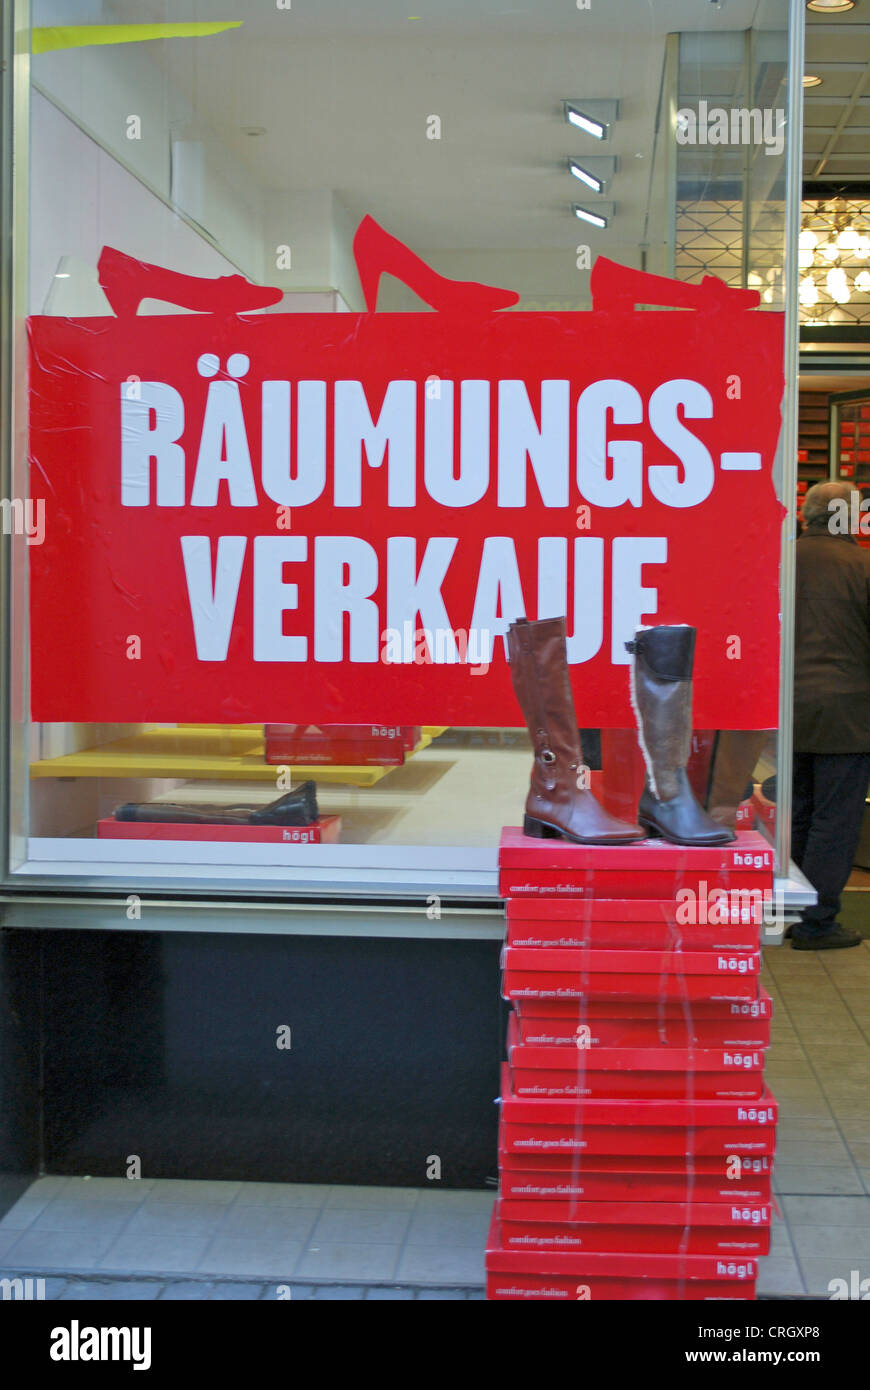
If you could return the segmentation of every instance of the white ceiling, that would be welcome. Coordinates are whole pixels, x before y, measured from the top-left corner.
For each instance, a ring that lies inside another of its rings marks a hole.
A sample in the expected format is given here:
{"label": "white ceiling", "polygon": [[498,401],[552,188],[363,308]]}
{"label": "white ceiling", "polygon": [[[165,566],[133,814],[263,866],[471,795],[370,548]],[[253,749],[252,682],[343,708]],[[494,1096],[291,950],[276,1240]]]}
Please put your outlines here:
{"label": "white ceiling", "polygon": [[[617,257],[651,234],[646,224],[665,38],[669,32],[694,29],[743,30],[763,12],[782,15],[785,0],[724,0],[720,9],[706,0],[595,0],[587,11],[571,0],[293,0],[289,11],[262,0],[195,0],[183,7],[154,0],[115,0],[112,11],[126,21],[242,18],[243,28],[215,37],[153,45],[174,84],[193,104],[203,125],[266,187],[281,190],[333,189],[355,218],[369,211],[405,241],[430,251],[553,251],[586,239],[598,250],[595,231],[580,226],[569,210],[581,187],[564,169],[568,154],[614,153],[621,164],[608,197],[617,202],[617,221],[606,242]],[[560,102],[571,96],[617,97],[622,105],[613,143],[607,148],[565,125]],[[426,116],[441,116],[442,140],[425,139]],[[242,132],[246,126],[265,126],[265,135],[253,139]]]}
{"label": "white ceiling", "polygon": [[806,71],[822,77],[822,85],[807,90],[805,97],[804,174],[806,179],[832,183],[858,179],[870,181],[870,0],[858,0],[855,9],[841,16],[828,18],[808,12],[806,43]]}

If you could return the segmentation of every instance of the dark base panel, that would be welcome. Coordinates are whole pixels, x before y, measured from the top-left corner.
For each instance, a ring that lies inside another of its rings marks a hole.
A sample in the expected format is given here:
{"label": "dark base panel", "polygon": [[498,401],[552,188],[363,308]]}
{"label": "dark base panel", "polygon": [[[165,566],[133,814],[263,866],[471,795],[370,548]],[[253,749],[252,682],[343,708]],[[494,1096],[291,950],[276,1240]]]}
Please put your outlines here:
{"label": "dark base panel", "polygon": [[39,1173],[40,1102],[39,1052],[40,942],[34,934],[5,929],[0,932],[0,1217],[12,1206]]}
{"label": "dark base panel", "polygon": [[504,1048],[506,1009],[499,998],[499,943],[372,938],[56,931],[42,933],[45,1001],[44,1166],[47,1173],[123,1176],[137,1156],[144,1177],[484,1188],[496,1175],[498,1071]]}

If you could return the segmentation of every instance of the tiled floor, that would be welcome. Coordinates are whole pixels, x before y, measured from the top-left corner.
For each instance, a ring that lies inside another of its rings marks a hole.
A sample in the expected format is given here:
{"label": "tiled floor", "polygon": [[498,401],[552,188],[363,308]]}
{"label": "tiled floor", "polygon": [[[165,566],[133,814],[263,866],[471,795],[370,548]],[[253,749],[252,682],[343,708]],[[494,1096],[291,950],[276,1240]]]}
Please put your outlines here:
{"label": "tiled floor", "polygon": [[[0,1273],[23,1271],[50,1279],[49,1298],[276,1298],[280,1284],[294,1297],[393,1298],[478,1296],[483,1280],[483,1248],[494,1193],[330,1186],[48,1177],[35,1182],[0,1223]],[[765,982],[777,1006],[766,1076],[781,1105],[775,1185],[782,1216],[775,1224],[771,1256],[761,1262],[760,1294],[827,1297],[831,1278],[870,1277],[870,940],[855,950],[828,953],[794,952],[787,946],[766,950]]]}
{"label": "tiled floor", "polygon": [[870,1277],[870,940],[857,949],[829,952],[796,952],[786,947],[765,951],[765,983],[775,1001],[773,1040],[766,1069],[768,1081],[781,1106],[774,1184],[783,1215],[772,1254],[763,1264],[761,1288],[774,1292],[827,1296],[829,1280],[836,1277],[848,1279],[855,1268],[862,1278]]}
{"label": "tiled floor", "polygon": [[476,1287],[482,1283],[482,1252],[494,1193],[478,1192],[252,1183],[220,1183],[47,1177],[35,1182],[0,1223],[0,1261],[6,1274],[19,1270],[45,1275],[55,1271],[100,1277],[120,1273],[250,1279],[300,1285],[330,1281],[429,1286]]}

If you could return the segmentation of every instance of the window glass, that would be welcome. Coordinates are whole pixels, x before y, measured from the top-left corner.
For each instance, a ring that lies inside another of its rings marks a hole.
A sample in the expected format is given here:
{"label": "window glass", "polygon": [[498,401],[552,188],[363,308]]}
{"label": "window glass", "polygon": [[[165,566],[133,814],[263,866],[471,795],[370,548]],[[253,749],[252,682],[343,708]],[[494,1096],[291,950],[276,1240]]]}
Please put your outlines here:
{"label": "window glass", "polygon": [[[496,852],[501,826],[521,823],[533,745],[506,671],[503,629],[512,618],[567,616],[582,775],[611,812],[633,820],[645,768],[631,719],[624,637],[634,618],[699,626],[700,707],[713,707],[710,648],[731,633],[722,611],[707,633],[692,603],[619,607],[616,574],[650,585],[665,553],[627,479],[651,420],[652,378],[579,409],[580,391],[656,362],[663,335],[692,344],[705,275],[760,294],[764,311],[784,310],[787,3],[631,3],[447,0],[418,17],[392,0],[271,6],[239,0],[232,21],[195,20],[177,3],[34,0],[29,94],[28,241],[16,248],[31,327],[30,482],[23,450],[14,459],[16,495],[25,498],[14,587],[14,689],[31,692],[15,723],[12,869],[23,876],[224,884],[257,892],[356,890],[496,896]],[[732,819],[771,821],[777,631],[760,627],[767,686],[749,662],[739,729],[694,728],[691,773],[698,797]],[[706,385],[684,400],[669,375],[655,459],[677,489],[667,524],[688,556],[699,543],[680,443],[690,419],[704,420]],[[773,467],[781,358],[755,345],[771,372],[769,429],[762,444],[736,436],[715,469]],[[605,262],[689,283],[683,298],[607,270]],[[752,594],[753,550],[736,548],[728,586]],[[714,589],[716,541],[740,523],[710,511],[709,566]],[[603,339],[593,322],[597,314],[645,309]],[[722,343],[685,348],[685,377]],[[331,509],[316,470],[348,489]],[[632,545],[620,550],[618,487]]]}

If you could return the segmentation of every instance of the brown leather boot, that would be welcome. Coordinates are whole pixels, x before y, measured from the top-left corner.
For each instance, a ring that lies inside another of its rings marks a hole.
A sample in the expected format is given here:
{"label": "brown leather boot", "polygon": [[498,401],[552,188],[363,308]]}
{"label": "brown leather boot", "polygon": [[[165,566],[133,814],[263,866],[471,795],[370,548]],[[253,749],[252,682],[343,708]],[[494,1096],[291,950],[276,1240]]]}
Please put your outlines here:
{"label": "brown leather boot", "polygon": [[600,806],[590,791],[577,786],[583,759],[568,670],[566,647],[566,625],[563,617],[530,622],[524,618],[512,624],[508,633],[508,649],[513,686],[532,739],[535,756],[524,816],[524,833],[536,837],[562,837],[580,844],[621,844],[644,839],[642,828],[614,818]]}
{"label": "brown leather boot", "polygon": [[651,835],[660,835],[672,843],[693,846],[710,846],[729,843],[737,839],[734,830],[716,823],[697,802],[686,774],[692,736],[692,677],[696,630],[684,624],[641,629],[626,647],[633,656],[631,671],[631,695],[638,726],[639,739],[648,774],[638,809],[638,821]]}

